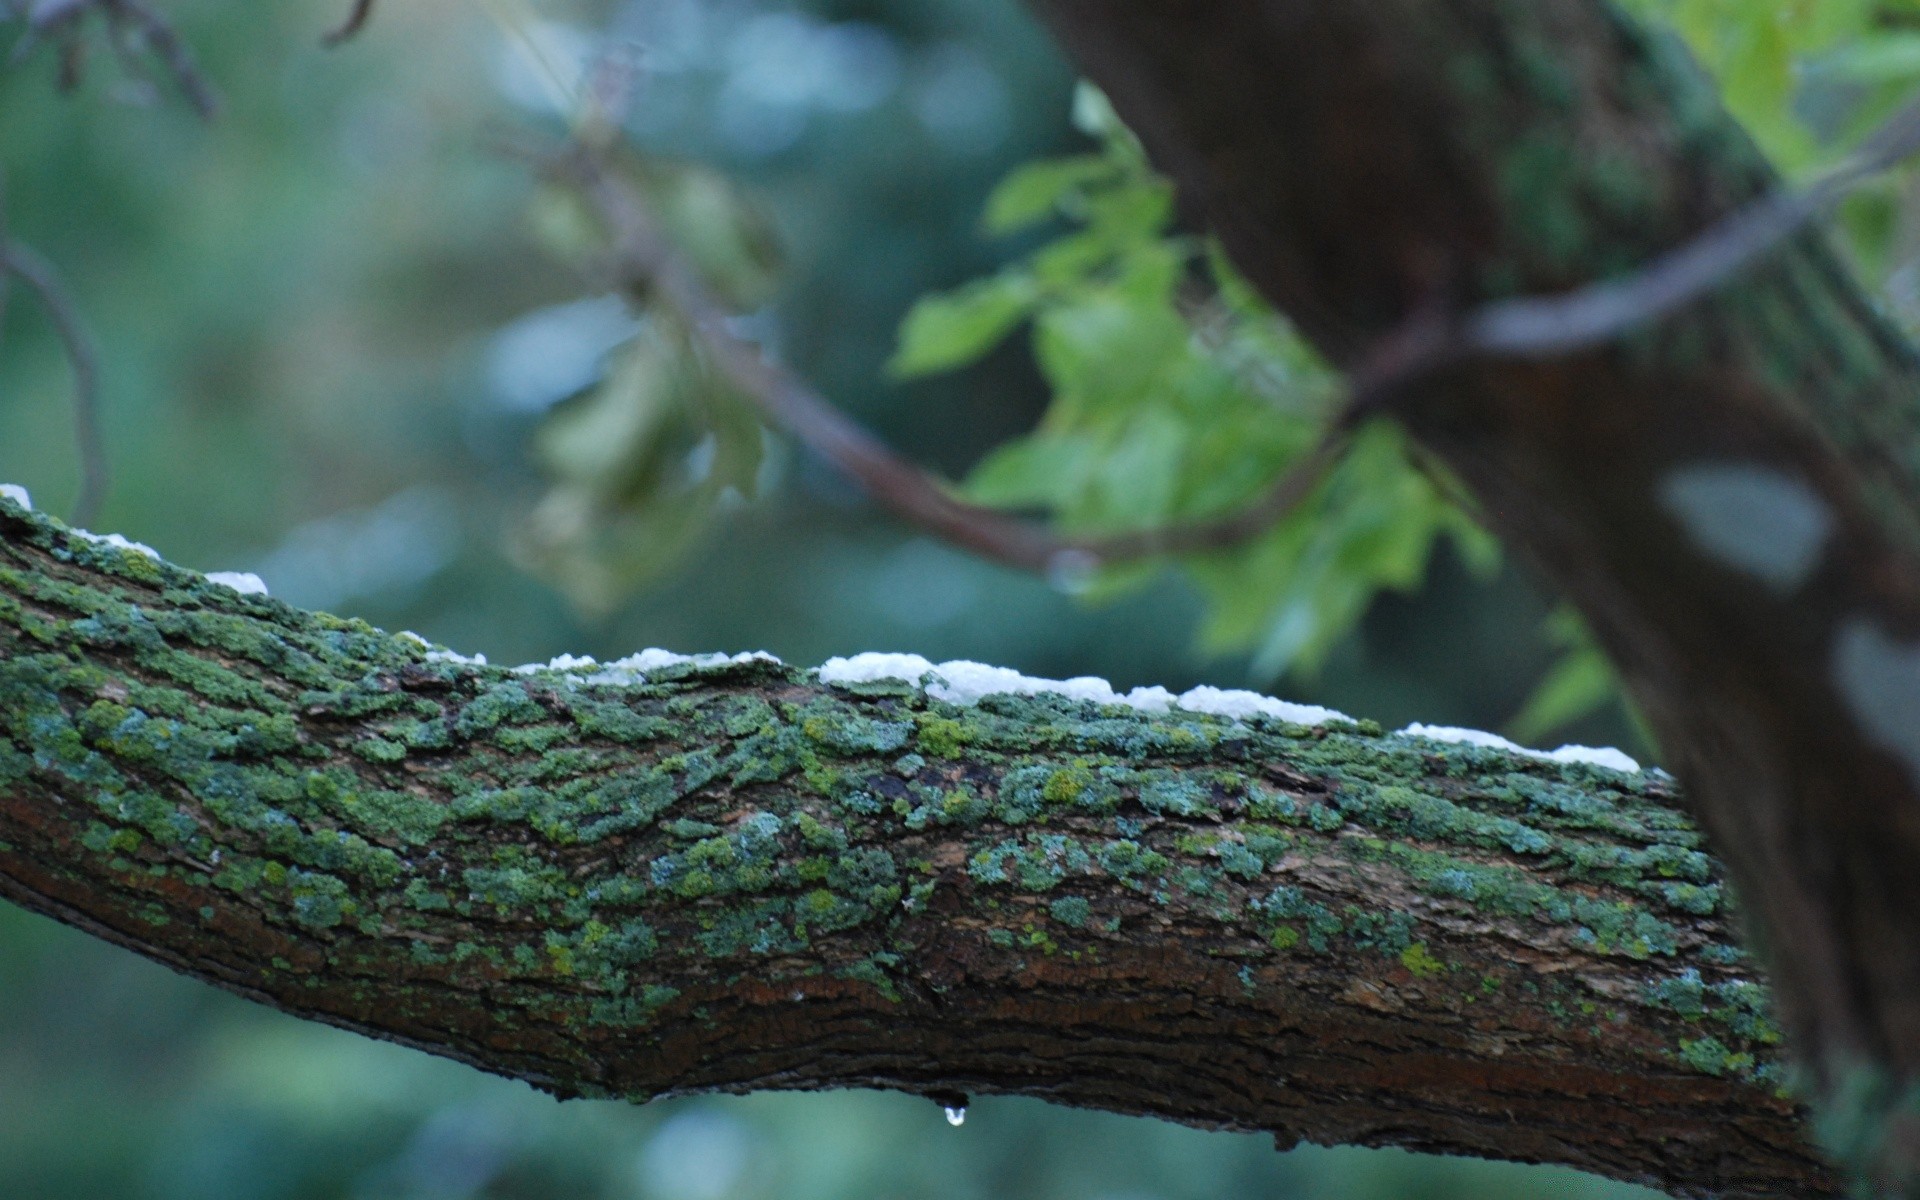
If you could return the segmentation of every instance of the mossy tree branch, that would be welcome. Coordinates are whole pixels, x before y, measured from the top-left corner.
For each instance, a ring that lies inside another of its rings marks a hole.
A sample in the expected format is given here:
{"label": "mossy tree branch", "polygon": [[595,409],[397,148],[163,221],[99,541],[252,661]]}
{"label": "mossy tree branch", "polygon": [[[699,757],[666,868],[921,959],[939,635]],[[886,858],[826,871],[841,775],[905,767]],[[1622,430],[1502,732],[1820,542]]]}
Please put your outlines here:
{"label": "mossy tree branch", "polygon": [[1366,724],[1314,728],[1011,696],[957,709],[902,683],[831,689],[782,664],[666,668],[637,683],[437,662],[418,641],[218,587],[187,571],[95,542],[0,499],[0,894],[261,1002],[574,1094],[609,1096],[861,1086],[913,1090],[943,1101],[994,1092],[1296,1138],[1561,1162],[1690,1194],[1823,1195],[1830,1183],[1804,1144],[1754,967],[1732,941],[1722,879],[1664,779],[1389,736]]}

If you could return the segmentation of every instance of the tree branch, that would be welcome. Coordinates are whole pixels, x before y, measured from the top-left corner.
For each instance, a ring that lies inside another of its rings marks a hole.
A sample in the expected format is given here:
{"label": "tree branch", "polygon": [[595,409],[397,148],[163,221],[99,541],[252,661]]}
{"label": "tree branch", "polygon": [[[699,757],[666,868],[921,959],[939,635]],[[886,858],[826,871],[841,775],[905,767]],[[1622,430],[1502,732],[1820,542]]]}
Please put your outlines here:
{"label": "tree branch", "polygon": [[76,305],[66,291],[52,265],[28,246],[5,237],[4,226],[0,226],[0,302],[5,301],[4,290],[9,279],[18,278],[38,299],[64,349],[73,378],[72,402],[75,440],[81,471],[81,486],[73,508],[74,522],[85,525],[97,515],[111,484],[99,418],[99,359],[97,350]]}
{"label": "tree branch", "polygon": [[37,38],[56,42],[62,56],[61,82],[64,89],[79,85],[85,50],[82,27],[86,13],[97,12],[106,26],[108,37],[129,68],[138,73],[138,67],[120,38],[137,38],[171,77],[191,107],[204,120],[214,120],[220,108],[218,94],[198,66],[190,48],[171,23],[140,0],[41,0],[26,11],[28,32],[13,52],[16,58],[28,51]]}
{"label": "tree branch", "polygon": [[1833,1187],[1803,1143],[1801,1114],[1779,1095],[1779,1056],[1754,968],[1732,941],[1720,880],[1663,776],[1549,762],[1338,723],[1320,728],[1009,695],[958,708],[905,683],[823,687],[811,673],[765,662],[516,672],[465,665],[407,638],[229,590],[184,570],[86,538],[0,499],[0,894],[257,1000],[571,1094],[626,1096],[863,1085],[931,1094],[1013,1093],[1220,1128],[1569,1164],[1687,1194],[1826,1195]]}
{"label": "tree branch", "polygon": [[1425,369],[1435,361],[1425,351],[1437,328],[1424,313],[1382,343],[1368,363],[1355,373],[1349,399],[1317,442],[1250,505],[1225,515],[1182,524],[1102,536],[1074,537],[999,509],[958,499],[947,485],[893,449],[731,328],[732,315],[660,233],[642,197],[605,168],[599,147],[577,140],[563,154],[536,156],[548,174],[577,186],[606,226],[611,240],[610,269],[616,285],[642,304],[664,303],[685,321],[714,365],[764,416],[849,477],[883,507],[920,530],[992,560],[1059,579],[1069,579],[1104,565],[1163,555],[1199,552],[1236,545],[1265,532],[1308,500],[1338,462],[1354,430],[1415,367]]}
{"label": "tree branch", "polygon": [[[1578,606],[1658,735],[1769,945],[1783,1016],[1860,1173],[1888,1195],[1920,1188],[1920,1131],[1904,1113],[1920,1081],[1920,825],[1920,502],[1920,377],[1914,352],[1877,314],[1816,233],[1779,240],[1739,281],[1619,341],[1548,359],[1467,359],[1428,376],[1392,407],[1418,443],[1453,470],[1501,538]],[[1247,277],[1334,362],[1354,363],[1442,280],[1461,291],[1461,305],[1562,294],[1649,262],[1778,191],[1777,181],[1685,54],[1602,0],[1197,0],[1031,0]]]}
{"label": "tree branch", "polygon": [[340,45],[356,36],[365,26],[373,14],[375,0],[353,0],[352,8],[341,24],[323,36],[321,43],[330,49]]}

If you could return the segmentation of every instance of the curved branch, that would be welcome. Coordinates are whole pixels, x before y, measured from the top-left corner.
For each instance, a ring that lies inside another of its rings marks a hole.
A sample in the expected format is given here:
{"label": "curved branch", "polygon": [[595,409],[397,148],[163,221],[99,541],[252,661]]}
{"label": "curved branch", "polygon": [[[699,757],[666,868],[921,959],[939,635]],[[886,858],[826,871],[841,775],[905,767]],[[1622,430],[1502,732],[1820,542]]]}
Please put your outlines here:
{"label": "curved branch", "polygon": [[1228,513],[1155,528],[1093,536],[1072,536],[995,507],[966,501],[928,471],[903,456],[733,329],[733,315],[659,232],[642,196],[603,167],[600,148],[577,139],[564,154],[536,156],[548,173],[578,187],[609,230],[614,283],[641,304],[665,301],[688,325],[715,366],[761,414],[847,476],[887,510],[918,529],[993,561],[1069,581],[1104,565],[1232,547],[1268,531],[1313,497],[1346,451],[1353,429],[1374,413],[1384,395],[1415,370],[1429,366],[1439,325],[1425,313],[1382,343],[1354,377],[1350,397],[1316,441],[1249,504]]}
{"label": "curved branch", "polygon": [[[0,294],[12,277],[20,279],[39,301],[63,347],[73,378],[72,402],[75,438],[82,482],[72,512],[76,524],[89,524],[104,503],[111,481],[100,423],[100,371],[98,350],[75,303],[65,289],[51,263],[28,246],[5,237],[0,228]],[[4,293],[0,295],[0,312],[4,311]]]}
{"label": "curved branch", "polygon": [[824,687],[813,674],[768,662],[515,672],[470,665],[357,622],[301,612],[75,533],[0,499],[0,894],[259,1001],[528,1080],[565,1096],[883,1086],[941,1098],[997,1092],[1296,1138],[1561,1162],[1690,1194],[1822,1195],[1832,1185],[1802,1141],[1801,1113],[1779,1093],[1780,1058],[1754,968],[1732,941],[1719,875],[1664,779],[1388,735],[1365,723],[1314,727],[1012,695],[955,708],[906,683]]}

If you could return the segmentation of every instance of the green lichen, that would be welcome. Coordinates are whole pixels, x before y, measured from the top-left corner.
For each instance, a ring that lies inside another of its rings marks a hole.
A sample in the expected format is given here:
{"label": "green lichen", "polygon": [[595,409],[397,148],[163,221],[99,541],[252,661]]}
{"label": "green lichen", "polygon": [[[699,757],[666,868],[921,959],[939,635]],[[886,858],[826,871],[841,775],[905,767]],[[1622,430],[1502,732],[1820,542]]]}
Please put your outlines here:
{"label": "green lichen", "polygon": [[[1671,986],[1648,993],[1645,1009],[1687,1036],[1686,1058],[1759,1075],[1776,1038],[1758,989],[1713,975],[1739,951],[1700,941],[1723,915],[1719,879],[1692,829],[1651,781],[1469,748],[1438,753],[1358,724],[1317,730],[1188,714],[1152,715],[1053,697],[998,697],[961,709],[907,687],[802,690],[798,676],[681,672],[626,686],[424,662],[420,649],[361,625],[231,598],[168,566],[159,570],[176,612],[118,573],[112,588],[23,566],[25,551],[0,547],[0,782],[59,791],[82,813],[84,855],[142,897],[187,894],[178,909],[140,908],[140,920],[235,905],[328,947],[371,981],[417,972],[483,989],[519,988],[497,1017],[645,1028],[667,1008],[746,979],[815,969],[899,998],[929,927],[975,930],[1014,967],[1100,951],[1104,934],[1168,921],[1229,957],[1250,989],[1279,955],[1365,954],[1354,969],[1410,973],[1435,991],[1487,997],[1491,970],[1435,923],[1554,927],[1569,953],[1657,960]],[[1617,1018],[1571,993],[1538,1001],[1593,1023]],[[1706,977],[1674,983],[1680,962],[1698,963]],[[1374,896],[1422,895],[1402,912]]]}
{"label": "green lichen", "polygon": [[1406,947],[1399,955],[1399,962],[1418,978],[1431,978],[1441,975],[1445,970],[1444,964],[1432,956],[1424,942],[1417,942]]}
{"label": "green lichen", "polygon": [[1084,897],[1070,896],[1053,900],[1049,905],[1049,911],[1055,920],[1072,928],[1079,929],[1087,925],[1091,917],[1091,906]]}

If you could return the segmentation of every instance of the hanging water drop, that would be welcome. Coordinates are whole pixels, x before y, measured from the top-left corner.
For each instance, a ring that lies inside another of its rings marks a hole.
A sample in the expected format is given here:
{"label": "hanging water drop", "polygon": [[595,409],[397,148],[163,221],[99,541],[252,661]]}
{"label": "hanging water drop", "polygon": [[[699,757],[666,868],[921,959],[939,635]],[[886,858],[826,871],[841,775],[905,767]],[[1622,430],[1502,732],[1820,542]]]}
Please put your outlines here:
{"label": "hanging water drop", "polygon": [[958,1127],[964,1124],[967,1112],[966,1106],[945,1106],[946,1119],[951,1126]]}

